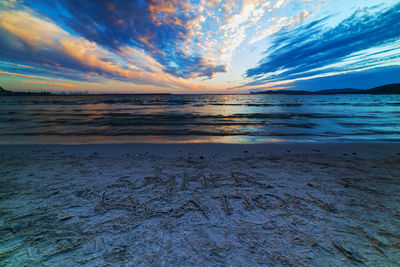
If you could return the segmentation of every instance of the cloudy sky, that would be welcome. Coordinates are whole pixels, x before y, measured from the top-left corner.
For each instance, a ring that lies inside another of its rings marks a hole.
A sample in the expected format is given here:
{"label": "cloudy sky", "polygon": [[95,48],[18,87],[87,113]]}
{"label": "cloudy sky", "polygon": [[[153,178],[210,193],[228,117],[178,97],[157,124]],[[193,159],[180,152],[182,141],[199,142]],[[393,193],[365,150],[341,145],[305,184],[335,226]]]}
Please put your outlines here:
{"label": "cloudy sky", "polygon": [[353,87],[367,88],[388,83],[400,82],[400,4],[398,0],[282,0],[261,1],[257,0],[163,1],[137,0],[0,0],[0,85],[6,89],[75,91],[110,92],[240,93],[252,90],[281,89],[289,88],[310,90]]}

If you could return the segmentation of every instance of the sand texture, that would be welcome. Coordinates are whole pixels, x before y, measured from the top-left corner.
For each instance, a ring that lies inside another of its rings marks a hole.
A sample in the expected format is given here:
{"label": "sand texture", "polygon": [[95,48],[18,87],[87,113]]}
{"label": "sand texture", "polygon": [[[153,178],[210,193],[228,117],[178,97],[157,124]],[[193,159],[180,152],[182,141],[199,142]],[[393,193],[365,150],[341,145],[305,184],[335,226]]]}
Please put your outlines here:
{"label": "sand texture", "polygon": [[400,163],[400,144],[349,144],[221,145],[205,144],[161,145],[124,145],[52,146],[0,146],[0,266],[266,266],[297,266],[301,265],[326,266],[366,265],[371,266],[397,266],[400,261]]}

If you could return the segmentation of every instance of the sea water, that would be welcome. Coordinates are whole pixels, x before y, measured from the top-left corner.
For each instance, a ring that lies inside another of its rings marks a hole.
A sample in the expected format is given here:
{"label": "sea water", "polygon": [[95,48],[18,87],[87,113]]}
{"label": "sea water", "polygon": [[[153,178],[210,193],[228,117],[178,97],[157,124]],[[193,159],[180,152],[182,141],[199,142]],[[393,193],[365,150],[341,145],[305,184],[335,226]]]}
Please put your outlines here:
{"label": "sea water", "polygon": [[154,143],[183,142],[217,142],[240,143],[277,142],[299,142],[400,141],[400,95],[353,95],[348,95],[77,95],[29,96],[0,96],[0,144],[17,144],[54,143],[69,144],[92,143],[133,143],[137,142]]}

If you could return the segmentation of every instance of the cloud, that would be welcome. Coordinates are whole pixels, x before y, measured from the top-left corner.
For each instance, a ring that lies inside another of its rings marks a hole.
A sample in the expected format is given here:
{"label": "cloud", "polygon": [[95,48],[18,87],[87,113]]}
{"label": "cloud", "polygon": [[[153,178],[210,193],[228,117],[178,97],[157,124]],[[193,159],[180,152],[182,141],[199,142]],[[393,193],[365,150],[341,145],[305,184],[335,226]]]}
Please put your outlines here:
{"label": "cloud", "polygon": [[327,76],[350,71],[356,71],[395,64],[399,65],[400,53],[400,42],[397,42],[400,38],[400,4],[396,4],[390,8],[374,12],[370,9],[363,9],[355,11],[353,15],[341,22],[336,26],[330,28],[324,25],[330,17],[324,18],[294,29],[283,30],[275,35],[272,44],[266,52],[267,56],[260,61],[258,66],[247,70],[246,77],[254,80],[245,84],[249,86],[260,85],[266,83],[294,79],[303,79],[309,77]]}
{"label": "cloud", "polygon": [[42,79],[34,76],[24,75],[25,74],[12,73],[8,72],[0,71],[0,76],[7,77],[23,78],[38,79]]}
{"label": "cloud", "polygon": [[305,10],[290,18],[286,17],[277,18],[275,17],[271,19],[274,23],[274,24],[267,28],[259,31],[253,36],[249,42],[251,44],[264,39],[269,36],[280,31],[282,28],[287,27],[293,26],[297,24],[307,18],[311,16],[312,13],[310,13]]}
{"label": "cloud", "polygon": [[36,81],[24,80],[21,82],[36,84],[46,84],[58,86],[64,87],[68,87],[73,88],[71,87],[76,87],[76,85],[75,84],[67,83],[59,83],[43,81]]}
{"label": "cloud", "polygon": [[218,31],[223,33],[223,37],[221,41],[221,45],[219,49],[216,54],[218,54],[222,62],[228,64],[231,62],[237,48],[241,44],[246,40],[247,35],[246,30],[258,23],[264,16],[267,10],[271,4],[270,2],[259,1],[255,0],[256,1],[243,1],[240,11],[238,13],[228,17],[223,25],[219,29]]}
{"label": "cloud", "polygon": [[44,81],[37,81],[23,80],[22,82],[26,83],[39,84],[48,84],[48,82]]}
{"label": "cloud", "polygon": [[[110,51],[99,45],[82,37],[73,36],[50,21],[38,18],[22,10],[0,11],[0,31],[4,34],[0,41],[0,58],[11,60],[17,60],[21,63],[36,65],[41,69],[23,69],[24,73],[47,75],[54,77],[69,77],[75,79],[86,79],[89,73],[105,79],[113,79],[131,82],[138,84],[144,84],[175,88],[198,88],[199,86],[175,77],[169,73],[153,58],[142,50],[128,47],[120,47],[115,51]],[[206,63],[199,61],[194,64],[199,70],[211,75],[213,70],[205,69]],[[125,54],[131,54],[125,59],[120,56]]]}
{"label": "cloud", "polygon": [[[254,0],[235,1],[231,0],[222,1],[218,0],[208,1],[204,0],[194,1],[172,0],[168,1],[142,0],[131,1],[125,0],[107,0],[103,1],[91,0],[82,1],[60,0],[56,1],[48,0],[25,0],[24,4],[30,8],[48,17],[64,28],[115,53],[121,53],[121,48],[129,47],[142,51],[150,56],[160,64],[165,72],[176,77],[188,79],[201,78],[212,79],[216,73],[223,73],[227,71],[239,46],[248,39],[248,30],[258,23],[266,20],[272,10],[282,9],[290,4],[291,0],[276,0],[272,1]],[[286,24],[294,24],[302,18],[295,17]],[[299,16],[306,17],[308,13],[304,10]]]}
{"label": "cloud", "polygon": [[16,6],[20,4],[21,1],[19,0],[0,0],[0,6],[2,6],[6,8],[11,8]]}
{"label": "cloud", "polygon": [[[386,10],[382,10],[386,3],[371,9],[358,10],[354,15],[334,26],[343,14],[344,0],[337,5],[338,9],[332,11],[332,6],[323,4],[325,0],[241,0],[198,0],[194,1],[174,0],[165,1],[151,0],[57,0],[0,0],[0,68],[3,72],[35,77],[62,78],[75,81],[123,83],[186,90],[205,88],[216,90],[229,84],[232,88],[278,86],[288,82],[344,73],[394,64],[399,61],[400,45],[397,41],[399,24],[398,5]],[[327,17],[308,23],[313,17],[326,15],[337,11],[337,16]],[[256,64],[262,50],[266,50],[261,61]]]}
{"label": "cloud", "polygon": [[349,88],[368,89],[385,84],[398,83],[399,81],[400,66],[390,66],[386,67],[382,67],[361,71],[344,73],[340,75],[321,77],[321,78],[301,80],[296,81],[290,84],[301,90],[316,90],[336,88]]}
{"label": "cloud", "polygon": [[146,71],[159,73],[164,71],[164,66],[162,65],[147,53],[146,53],[144,49],[128,47],[129,46],[121,46],[117,52],[118,55],[125,60],[130,63],[138,69],[146,70]]}
{"label": "cloud", "polygon": [[290,0],[277,0],[274,6],[275,9],[283,7],[287,5],[289,1]]}
{"label": "cloud", "polygon": [[59,24],[64,25],[78,35],[111,51],[118,53],[121,47],[131,47],[139,50],[143,50],[163,66],[166,72],[177,77],[187,78],[192,77],[201,77],[212,78],[214,74],[226,70],[219,64],[215,64],[197,51],[192,50],[190,54],[182,52],[184,44],[190,38],[195,38],[199,36],[191,36],[193,29],[200,27],[201,20],[199,10],[205,3],[196,4],[178,0],[164,1],[134,1],[120,0],[98,1],[93,0],[81,1],[69,1],[65,0],[53,1],[47,1],[25,0],[25,4],[34,10],[48,16]]}

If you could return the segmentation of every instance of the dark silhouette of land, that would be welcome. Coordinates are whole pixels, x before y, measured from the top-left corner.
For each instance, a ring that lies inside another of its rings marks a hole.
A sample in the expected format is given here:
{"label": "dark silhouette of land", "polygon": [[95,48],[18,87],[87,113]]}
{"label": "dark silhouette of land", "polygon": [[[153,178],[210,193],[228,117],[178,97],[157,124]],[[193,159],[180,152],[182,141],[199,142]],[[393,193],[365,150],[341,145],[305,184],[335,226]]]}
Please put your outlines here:
{"label": "dark silhouette of land", "polygon": [[[293,90],[271,90],[267,91],[251,92],[251,94],[273,94],[296,95],[326,95],[349,94],[372,94],[377,95],[396,94],[400,94],[400,83],[395,84],[390,84],[372,88],[370,89],[364,90],[352,88],[338,89],[332,89],[315,91]],[[80,93],[73,92],[71,93],[54,93],[45,91],[35,92],[28,92],[12,91],[6,90],[0,87],[0,96],[39,96],[62,95],[92,95],[88,92]],[[168,95],[171,93],[150,93],[148,94],[140,94],[143,95]],[[110,93],[105,95],[131,95],[126,93],[122,94],[116,94]],[[100,93],[95,95],[101,95]]]}
{"label": "dark silhouette of land", "polygon": [[89,93],[88,91],[68,92],[52,92],[41,90],[43,91],[35,92],[30,92],[14,91],[6,90],[0,86],[0,96],[55,96],[66,95],[71,96],[102,95],[170,95],[170,93]]}
{"label": "dark silhouette of land", "polygon": [[339,89],[333,89],[314,91],[287,90],[275,90],[256,92],[252,92],[252,94],[274,94],[297,95],[324,95],[347,94],[374,94],[378,95],[387,94],[400,94],[400,83],[395,84],[390,84],[377,87],[370,89],[364,90],[351,88]]}
{"label": "dark silhouette of land", "polygon": [[43,91],[39,92],[15,92],[7,90],[3,89],[5,88],[0,87],[0,96],[29,96],[34,95],[47,96],[52,95],[52,93]]}

